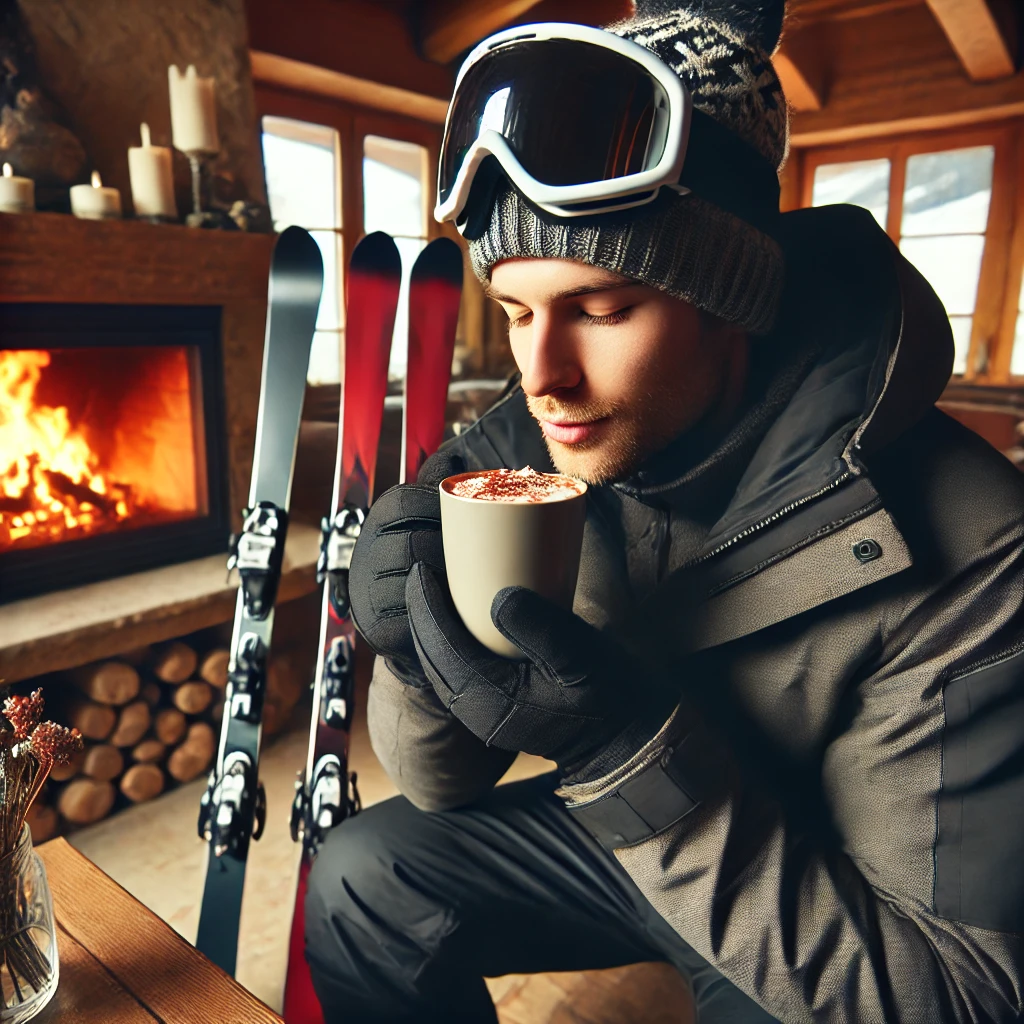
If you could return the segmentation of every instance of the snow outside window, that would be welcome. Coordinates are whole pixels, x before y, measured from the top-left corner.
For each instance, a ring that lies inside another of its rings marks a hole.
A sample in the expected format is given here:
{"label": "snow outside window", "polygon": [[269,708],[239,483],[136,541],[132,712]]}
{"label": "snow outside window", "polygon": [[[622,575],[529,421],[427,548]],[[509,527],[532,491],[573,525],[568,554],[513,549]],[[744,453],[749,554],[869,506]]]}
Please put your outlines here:
{"label": "snow outside window", "polygon": [[267,116],[262,119],[262,143],[269,202],[276,232],[294,224],[309,230],[321,250],[324,261],[324,287],[310,359],[308,379],[311,384],[340,383],[341,349],[343,338],[343,273],[341,253],[340,153],[338,133],[332,128],[286,118]]}
{"label": "snow outside window", "polygon": [[402,282],[389,367],[389,379],[394,380],[405,379],[408,351],[408,301],[410,276],[415,259],[428,242],[428,201],[431,191],[428,185],[429,155],[425,147],[412,143],[369,135],[364,138],[363,169],[364,209],[364,228],[367,233],[380,230],[393,236],[400,252],[402,263]]}
{"label": "snow outside window", "polygon": [[995,150],[992,145],[943,152],[918,154],[907,159],[900,246],[903,253],[930,282],[945,306],[953,332],[955,348],[953,374],[963,374],[966,370],[992,191],[992,180]]}

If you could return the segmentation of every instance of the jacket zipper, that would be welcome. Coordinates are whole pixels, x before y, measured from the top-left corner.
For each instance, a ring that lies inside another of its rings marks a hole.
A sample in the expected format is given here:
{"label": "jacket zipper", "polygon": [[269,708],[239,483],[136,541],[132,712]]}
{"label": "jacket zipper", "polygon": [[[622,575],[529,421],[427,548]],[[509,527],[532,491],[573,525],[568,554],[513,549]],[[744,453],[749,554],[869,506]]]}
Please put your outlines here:
{"label": "jacket zipper", "polygon": [[682,568],[689,568],[709,560],[755,533],[777,521],[796,509],[836,489],[846,483],[854,475],[848,470],[839,477],[829,484],[815,492],[785,506],[766,518],[748,527],[735,536],[719,545],[710,551],[686,563]]}

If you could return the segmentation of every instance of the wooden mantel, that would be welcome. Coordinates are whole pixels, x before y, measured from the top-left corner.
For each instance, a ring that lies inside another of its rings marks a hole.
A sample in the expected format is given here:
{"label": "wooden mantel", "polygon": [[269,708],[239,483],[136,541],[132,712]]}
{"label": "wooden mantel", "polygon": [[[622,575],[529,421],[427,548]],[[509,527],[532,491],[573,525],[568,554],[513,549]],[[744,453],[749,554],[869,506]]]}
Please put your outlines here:
{"label": "wooden mantel", "polygon": [[92,221],[61,214],[36,213],[26,215],[0,214],[0,301],[164,304],[237,306],[255,304],[264,317],[273,236],[217,230],[197,230],[178,225],[155,225],[136,220]]}

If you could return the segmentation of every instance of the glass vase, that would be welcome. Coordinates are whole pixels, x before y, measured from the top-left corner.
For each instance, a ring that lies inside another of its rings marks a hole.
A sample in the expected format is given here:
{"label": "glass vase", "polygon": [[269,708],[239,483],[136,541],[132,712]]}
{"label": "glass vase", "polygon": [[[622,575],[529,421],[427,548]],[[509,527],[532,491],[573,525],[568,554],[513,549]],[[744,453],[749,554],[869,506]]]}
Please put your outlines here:
{"label": "glass vase", "polygon": [[19,1024],[36,1016],[51,999],[58,985],[59,967],[55,925],[51,895],[42,861],[33,849],[29,827],[25,825],[13,851],[0,859],[0,984],[2,988],[2,1006],[0,1010],[0,1024]]}

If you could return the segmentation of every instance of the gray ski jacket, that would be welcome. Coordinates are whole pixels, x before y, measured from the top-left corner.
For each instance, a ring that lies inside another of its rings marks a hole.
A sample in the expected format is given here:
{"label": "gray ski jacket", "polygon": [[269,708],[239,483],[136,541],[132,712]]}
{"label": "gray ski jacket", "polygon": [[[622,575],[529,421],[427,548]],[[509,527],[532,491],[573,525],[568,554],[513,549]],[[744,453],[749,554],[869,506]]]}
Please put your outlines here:
{"label": "gray ski jacket", "polygon": [[[647,516],[653,591],[630,607],[620,532],[595,510],[588,517],[576,612],[652,654],[679,688],[681,704],[659,734],[621,769],[595,782],[559,790],[568,808],[611,850],[660,914],[711,964],[785,1024],[862,1024],[1018,1021],[1024,1011],[1024,476],[985,442],[933,408],[951,369],[952,343],[945,312],[931,289],[862,210],[836,206],[784,215],[789,289],[776,339],[815,331],[822,344],[815,363],[757,448],[700,554],[676,568],[665,555],[673,520],[672,491],[652,506],[623,493],[616,500]],[[368,709],[373,749],[400,790],[425,811],[455,808],[485,793],[502,776],[515,755],[481,744],[426,691],[404,686],[377,660]],[[550,464],[521,392],[516,388],[454,442],[473,468]],[[645,680],[623,679],[624,715],[631,690]]]}

